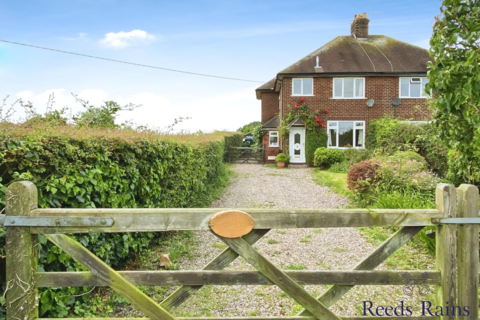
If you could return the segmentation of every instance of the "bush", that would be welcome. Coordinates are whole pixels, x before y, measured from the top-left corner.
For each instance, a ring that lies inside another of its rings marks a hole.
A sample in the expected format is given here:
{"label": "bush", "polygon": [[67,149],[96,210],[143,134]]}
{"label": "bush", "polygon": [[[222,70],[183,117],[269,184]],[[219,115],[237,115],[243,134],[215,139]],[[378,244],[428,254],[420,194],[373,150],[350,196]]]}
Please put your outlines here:
{"label": "bush", "polygon": [[276,162],[281,162],[288,163],[290,159],[291,158],[283,153],[279,153],[276,157]]}
{"label": "bush", "polygon": [[415,144],[418,136],[422,135],[425,131],[422,126],[407,122],[404,122],[387,116],[383,118],[370,121],[366,136],[366,144],[367,148],[380,150],[384,153],[391,154],[399,150],[405,150],[411,148],[411,146]]}
{"label": "bush", "polygon": [[[0,127],[0,175],[3,179],[0,183],[0,199],[4,200],[6,186],[19,179],[30,180],[36,184],[39,194],[39,208],[135,208],[202,207],[208,204],[228,181],[228,175],[223,161],[225,132],[205,135],[159,135],[152,132],[144,132],[90,128],[86,126],[80,129],[72,126],[54,126],[14,125],[3,123]],[[97,234],[74,235],[74,237],[101,259],[116,269],[121,268],[136,254],[147,249],[154,238],[154,233]],[[45,288],[40,293],[41,309],[40,314],[45,317],[70,316],[84,316],[95,307],[95,303],[86,303],[88,294],[74,298],[85,291],[81,288]],[[40,258],[38,270],[59,271],[85,269],[40,235],[39,237]],[[0,254],[4,254],[4,238],[0,232]],[[2,201],[0,210],[5,206]]]}
{"label": "bush", "polygon": [[421,135],[417,137],[416,143],[417,151],[421,156],[425,158],[429,168],[440,176],[445,177],[447,176],[449,166],[448,163],[448,148],[442,145],[439,136],[438,128],[432,123],[428,123],[420,126],[425,130]]}
{"label": "bush", "polygon": [[427,169],[425,162],[422,157],[423,161],[411,160],[407,157],[403,158],[397,158],[396,156],[392,156],[386,161],[381,161],[381,175],[378,186],[387,191],[392,190],[401,190],[406,191],[413,190],[433,192],[439,179],[430,171]]}
{"label": "bush", "polygon": [[312,166],[314,165],[315,152],[318,148],[322,147],[326,147],[327,143],[328,137],[326,133],[322,128],[315,127],[311,130],[307,130],[306,133],[306,149],[305,147],[306,161],[307,165]]}
{"label": "bush", "polygon": [[336,163],[342,162],[344,159],[343,154],[343,150],[330,148],[320,147],[322,148],[317,148],[314,154],[314,164],[315,166],[327,168],[333,164]]}
{"label": "bush", "polygon": [[415,152],[411,151],[398,151],[393,154],[394,155],[386,156],[380,156],[376,157],[376,159],[394,163],[405,164],[409,161],[413,161],[418,163],[424,170],[427,170],[427,164],[425,160],[422,156]]}
{"label": "bush", "polygon": [[361,194],[363,193],[367,193],[371,190],[374,189],[380,178],[379,170],[381,169],[381,162],[377,160],[366,160],[361,162],[350,167],[347,176],[347,181],[348,187],[352,192]]}

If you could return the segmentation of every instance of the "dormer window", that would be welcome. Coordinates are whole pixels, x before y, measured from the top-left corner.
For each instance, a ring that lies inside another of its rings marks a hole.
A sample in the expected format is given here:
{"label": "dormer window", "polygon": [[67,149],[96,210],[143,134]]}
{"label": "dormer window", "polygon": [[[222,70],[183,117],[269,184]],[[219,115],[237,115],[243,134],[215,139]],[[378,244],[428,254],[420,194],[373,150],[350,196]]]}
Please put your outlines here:
{"label": "dormer window", "polygon": [[292,82],[292,96],[313,96],[313,78],[294,78]]}
{"label": "dormer window", "polygon": [[426,98],[427,96],[425,90],[425,86],[428,82],[428,78],[424,77],[400,77],[400,98]]}

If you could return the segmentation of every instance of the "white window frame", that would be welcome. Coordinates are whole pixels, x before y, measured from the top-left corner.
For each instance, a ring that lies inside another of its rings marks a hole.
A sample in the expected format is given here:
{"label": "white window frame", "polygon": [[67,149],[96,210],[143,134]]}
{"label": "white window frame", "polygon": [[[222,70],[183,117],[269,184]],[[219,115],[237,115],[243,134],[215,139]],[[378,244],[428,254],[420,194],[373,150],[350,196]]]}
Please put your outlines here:
{"label": "white window frame", "polygon": [[[348,149],[345,147],[338,147],[339,137],[339,126],[338,124],[342,122],[353,122],[353,127],[354,131],[352,144],[352,148],[359,149],[364,149],[365,147],[365,136],[366,134],[365,121],[359,120],[348,121],[344,121],[330,120],[332,121],[327,121],[327,133],[328,137],[327,144],[327,148],[344,149]],[[357,129],[363,129],[363,147],[356,147],[356,139],[355,130]],[[336,128],[336,138],[337,146],[330,146],[330,128]],[[361,122],[363,126],[355,126],[355,124]],[[338,125],[334,126],[330,126],[330,124],[335,122]]]}
{"label": "white window frame", "polygon": [[[314,96],[314,78],[292,78],[292,95],[290,96]],[[305,79],[311,79],[312,81],[312,89],[311,87],[312,94],[309,94],[307,95],[302,92],[304,92],[304,88],[303,81]],[[294,91],[294,80],[301,80],[301,94],[295,94]]]}
{"label": "white window frame", "polygon": [[[279,138],[278,131],[269,131],[269,147],[279,147]],[[274,137],[275,135],[277,138],[277,142],[276,144],[272,144],[270,139],[272,135],[272,133],[275,133]]]}
{"label": "white window frame", "polygon": [[[411,79],[414,78],[420,78],[421,80],[421,82],[423,82],[422,79],[429,79],[426,77],[399,77],[398,83],[399,89],[399,96],[400,98],[411,99],[425,99],[430,96],[425,92],[424,87],[422,88],[421,89],[420,97],[412,97],[410,96],[411,88]],[[408,96],[402,96],[401,83],[403,78],[408,79],[409,79],[409,88],[408,86],[409,91]]]}
{"label": "white window frame", "polygon": [[[359,77],[353,78],[354,87],[353,90],[355,96],[356,88],[356,80],[358,79],[362,79],[363,81],[363,89],[362,96],[360,97],[344,97],[344,79],[347,78],[352,78],[350,77],[345,77],[341,78],[337,77],[332,79],[333,83],[332,88],[332,99],[365,99],[365,92],[366,82],[365,77]],[[339,80],[338,79],[342,80],[342,97],[335,97],[335,80]]]}

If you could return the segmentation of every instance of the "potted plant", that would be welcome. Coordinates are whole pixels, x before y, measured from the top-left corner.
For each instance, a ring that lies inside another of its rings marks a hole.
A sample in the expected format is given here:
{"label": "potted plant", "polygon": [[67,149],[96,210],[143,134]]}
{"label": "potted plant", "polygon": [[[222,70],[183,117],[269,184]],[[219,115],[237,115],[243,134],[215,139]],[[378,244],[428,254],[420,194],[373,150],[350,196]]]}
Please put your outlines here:
{"label": "potted plant", "polygon": [[277,166],[280,168],[284,168],[286,163],[288,163],[290,159],[291,158],[283,153],[279,153],[276,157]]}

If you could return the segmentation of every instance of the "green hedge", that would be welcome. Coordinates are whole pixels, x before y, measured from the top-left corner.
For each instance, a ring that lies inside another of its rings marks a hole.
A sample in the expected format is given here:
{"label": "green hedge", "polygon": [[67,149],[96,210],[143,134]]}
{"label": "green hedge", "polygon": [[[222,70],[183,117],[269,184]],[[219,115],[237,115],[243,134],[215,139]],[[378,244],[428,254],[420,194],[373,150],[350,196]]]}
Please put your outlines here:
{"label": "green hedge", "polygon": [[[30,128],[23,126],[4,125],[0,129],[0,178],[0,210],[4,207],[6,185],[18,179],[26,179],[36,183],[39,193],[39,207],[90,208],[133,208],[202,207],[211,202],[228,180],[228,173],[224,164],[225,135],[227,140],[237,141],[238,137],[223,133],[204,135],[165,136],[131,131],[113,130],[83,129],[67,126],[44,128]],[[126,234],[87,234],[75,236],[81,243],[114,268],[121,268],[131,259],[132,255],[146,249],[154,238],[153,233],[130,233]],[[45,317],[80,316],[90,316],[94,304],[88,302],[89,296],[71,297],[85,291],[81,288],[43,289],[40,296],[41,315]],[[39,270],[84,270],[79,264],[40,236],[39,240],[41,248]],[[0,231],[0,253],[4,252],[4,234]]]}
{"label": "green hedge", "polygon": [[323,129],[315,126],[312,130],[306,130],[306,149],[305,151],[306,155],[306,159],[307,165],[312,166],[314,165],[314,160],[315,152],[318,148],[327,146],[328,137],[326,133]]}

